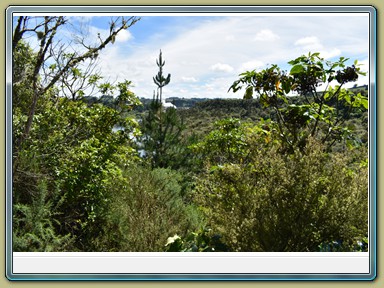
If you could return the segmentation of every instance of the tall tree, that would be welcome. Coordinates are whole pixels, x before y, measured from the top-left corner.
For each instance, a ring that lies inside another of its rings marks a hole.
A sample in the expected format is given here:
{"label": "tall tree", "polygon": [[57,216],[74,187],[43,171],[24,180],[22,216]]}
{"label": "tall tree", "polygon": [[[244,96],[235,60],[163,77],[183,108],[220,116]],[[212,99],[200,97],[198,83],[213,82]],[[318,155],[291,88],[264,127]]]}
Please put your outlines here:
{"label": "tall tree", "polygon": [[[68,23],[68,19],[62,16],[46,16],[42,17],[20,16],[17,19],[12,41],[13,56],[17,51],[18,47],[24,38],[32,36],[36,37],[39,44],[38,50],[31,64],[31,72],[28,77],[30,81],[31,92],[31,96],[27,118],[22,134],[14,140],[13,149],[14,172],[17,165],[17,157],[19,151],[25,140],[29,137],[36,110],[37,103],[40,97],[44,95],[61,79],[70,71],[75,71],[76,67],[86,60],[97,58],[100,51],[105,48],[107,44],[114,42],[116,37],[119,32],[132,26],[140,19],[136,17],[128,17],[130,18],[119,17],[113,20],[110,24],[109,34],[104,40],[99,37],[100,43],[93,45],[86,44],[85,39],[80,39],[79,43],[83,47],[72,53],[68,53],[69,48],[72,48],[71,44],[63,44],[57,39],[57,32]],[[18,70],[17,68],[13,70],[13,77],[14,85],[21,80],[19,75],[15,74]],[[50,63],[51,59],[62,59],[62,63]],[[16,98],[21,95],[13,95]]]}
{"label": "tall tree", "polygon": [[183,121],[177,113],[176,109],[172,108],[167,109],[163,106],[162,95],[162,88],[170,83],[171,75],[170,73],[166,78],[163,74],[163,67],[165,63],[162,58],[162,53],[160,49],[159,59],[155,60],[159,69],[157,76],[153,77],[154,83],[158,86],[156,94],[154,91],[153,99],[149,106],[149,111],[142,121],[142,128],[143,136],[141,142],[143,143],[146,156],[150,160],[152,168],[159,167],[177,167],[180,163],[182,157],[180,151],[181,147],[180,142],[181,133],[184,128]]}
{"label": "tall tree", "polygon": [[[124,81],[114,85],[100,84],[97,74],[91,73],[87,64],[94,63],[99,51],[105,48],[108,43],[113,43],[118,32],[134,24],[138,19],[133,17],[128,19],[118,18],[112,21],[109,36],[103,40],[95,38],[99,42],[94,45],[87,45],[85,38],[78,38],[79,47],[72,43],[63,44],[59,31],[69,25],[69,20],[62,17],[20,17],[15,20],[16,26],[13,39],[13,143],[13,210],[14,248],[20,251],[39,251],[71,249],[80,250],[92,249],[90,243],[99,235],[104,216],[108,209],[112,179],[116,180],[121,174],[121,167],[126,167],[138,157],[131,138],[137,131],[137,122],[127,117],[127,113],[139,101],[130,90],[130,81]],[[84,89],[83,82],[101,90],[108,86],[116,100],[115,109],[96,103],[88,105],[82,101],[73,101],[79,99],[79,92]],[[37,49],[30,49],[30,37],[37,37],[39,45]],[[72,89],[61,90],[63,81],[67,81]],[[112,131],[116,125],[125,127],[122,131]],[[77,77],[81,78],[78,83],[71,81]]]}
{"label": "tall tree", "polygon": [[[291,67],[289,73],[280,69],[276,64],[259,72],[255,70],[242,73],[240,78],[233,83],[229,90],[235,92],[245,86],[245,93],[244,98],[249,99],[256,95],[263,107],[272,107],[276,116],[275,123],[283,144],[287,150],[292,151],[296,146],[304,147],[309,137],[317,137],[329,149],[338,141],[344,140],[352,142],[352,131],[343,126],[348,114],[357,109],[367,110],[368,106],[368,99],[360,93],[356,94],[344,88],[346,83],[356,81],[359,75],[364,75],[356,60],[352,66],[346,66],[348,58],[342,57],[337,61],[327,61],[317,53],[308,53],[288,62]],[[306,103],[301,105],[289,104],[289,95],[297,94],[304,98]],[[339,84],[332,88],[334,81]],[[320,92],[319,86],[325,87]]]}
{"label": "tall tree", "polygon": [[159,71],[157,75],[154,78],[153,76],[154,83],[158,86],[158,90],[157,95],[160,101],[161,103],[162,101],[162,88],[167,85],[169,84],[171,78],[171,74],[167,74],[169,75],[165,78],[163,75],[163,66],[165,65],[165,61],[162,60],[162,53],[160,49],[159,59],[157,60],[156,61],[158,68],[159,66]]}

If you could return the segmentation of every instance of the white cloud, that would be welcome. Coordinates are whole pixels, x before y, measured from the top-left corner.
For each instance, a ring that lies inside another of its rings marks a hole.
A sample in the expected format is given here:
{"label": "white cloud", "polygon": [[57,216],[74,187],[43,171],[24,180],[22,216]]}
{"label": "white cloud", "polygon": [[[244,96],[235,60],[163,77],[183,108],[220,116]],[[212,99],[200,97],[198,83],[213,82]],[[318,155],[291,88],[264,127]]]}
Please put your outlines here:
{"label": "white cloud", "polygon": [[318,43],[319,42],[318,38],[314,36],[309,36],[311,37],[305,37],[298,39],[295,43],[295,45],[303,45],[301,46],[307,45],[311,45],[315,43]]}
{"label": "white cloud", "polygon": [[234,70],[233,67],[227,64],[219,63],[217,63],[213,65],[209,68],[213,71],[216,72],[227,72],[225,73],[232,72]]}
{"label": "white cloud", "polygon": [[366,72],[370,71],[369,70],[369,61],[368,59],[364,59],[362,60],[358,60],[358,67],[360,67],[361,71]]}
{"label": "white cloud", "polygon": [[337,56],[341,55],[341,51],[339,49],[335,48],[332,49],[328,51],[324,50],[320,50],[320,56],[326,59],[332,58]]}
{"label": "white cloud", "polygon": [[87,16],[81,15],[83,16],[70,16],[68,17],[71,21],[80,23],[84,23],[89,24],[94,16]]}
{"label": "white cloud", "polygon": [[250,71],[261,68],[262,67],[266,65],[261,61],[257,60],[251,60],[253,61],[248,61],[244,63],[243,62],[238,70],[240,72]]}
{"label": "white cloud", "polygon": [[193,83],[197,82],[197,79],[194,77],[188,77],[182,76],[181,79],[183,82],[189,83]]}
{"label": "white cloud", "polygon": [[313,52],[319,52],[321,57],[327,59],[335,57],[341,55],[341,50],[337,48],[332,48],[326,49],[324,46],[316,36],[310,36],[308,37],[304,37],[299,39],[295,42],[295,46],[299,46],[300,48],[306,52],[310,51]]}
{"label": "white cloud", "polygon": [[311,36],[309,37],[305,37],[298,39],[295,43],[294,42],[295,46],[300,46],[305,49],[308,50],[315,50],[322,49],[323,47],[320,42],[318,38],[315,36]]}
{"label": "white cloud", "polygon": [[132,39],[132,34],[127,30],[122,30],[117,34],[116,38],[116,42],[125,42],[131,39]]}
{"label": "white cloud", "polygon": [[226,37],[225,35],[225,40],[228,41],[234,41],[235,40],[235,36],[233,35],[227,35]]}
{"label": "white cloud", "polygon": [[[238,74],[245,71],[264,68],[267,64],[277,64],[284,69],[288,69],[287,62],[309,52],[320,52],[321,56],[328,59],[339,55],[353,59],[364,59],[368,57],[368,27],[363,17],[295,17],[240,17],[211,17],[209,21],[201,20],[195,22],[186,20],[185,25],[179,25],[173,30],[172,25],[163,30],[155,42],[152,34],[145,30],[146,38],[138,37],[139,29],[133,31],[128,45],[124,42],[118,42],[105,48],[100,57],[102,64],[100,68],[103,74],[118,77],[118,82],[125,79],[133,81],[136,86],[132,89],[140,97],[152,97],[152,92],[156,87],[151,79],[159,71],[155,61],[161,48],[165,60],[164,73],[172,75],[170,84],[163,89],[165,97],[179,96],[188,98],[193,96],[214,98],[219,97],[242,97],[242,95],[227,93],[229,86],[239,78]],[[277,35],[271,31],[279,31]],[[141,25],[140,20],[136,25]],[[337,32],[333,27],[338,27]]]}
{"label": "white cloud", "polygon": [[268,29],[264,29],[257,33],[255,38],[253,39],[256,41],[272,41],[276,40],[280,38],[277,34],[273,33],[272,31]]}

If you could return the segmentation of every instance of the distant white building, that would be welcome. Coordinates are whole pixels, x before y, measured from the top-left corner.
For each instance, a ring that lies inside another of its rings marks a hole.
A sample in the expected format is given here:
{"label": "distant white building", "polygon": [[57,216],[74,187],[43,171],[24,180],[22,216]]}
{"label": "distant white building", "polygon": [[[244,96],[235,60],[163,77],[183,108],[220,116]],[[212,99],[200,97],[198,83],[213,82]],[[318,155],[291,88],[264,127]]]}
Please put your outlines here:
{"label": "distant white building", "polygon": [[162,105],[165,109],[172,108],[177,109],[177,107],[173,104],[168,102],[164,102],[163,100]]}

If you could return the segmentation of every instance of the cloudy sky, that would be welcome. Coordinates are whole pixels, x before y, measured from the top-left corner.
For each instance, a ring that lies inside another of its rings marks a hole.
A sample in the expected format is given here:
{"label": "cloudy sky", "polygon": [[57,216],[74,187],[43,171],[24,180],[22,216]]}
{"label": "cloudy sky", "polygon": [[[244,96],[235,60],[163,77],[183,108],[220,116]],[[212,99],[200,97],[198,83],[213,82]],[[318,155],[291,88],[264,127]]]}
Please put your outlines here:
{"label": "cloudy sky", "polygon": [[[156,87],[151,78],[159,71],[155,61],[161,48],[165,62],[164,74],[171,73],[171,83],[163,89],[163,97],[204,97],[211,98],[222,97],[235,98],[242,97],[242,92],[238,93],[227,92],[232,83],[237,79],[239,74],[247,70],[262,69],[271,64],[276,64],[288,70],[287,62],[309,52],[320,52],[323,57],[330,60],[335,60],[342,56],[350,58],[352,63],[356,58],[368,70],[369,44],[369,22],[368,14],[353,14],[245,14],[241,16],[141,16],[141,20],[126,31],[122,31],[114,44],[106,47],[100,55],[99,63],[102,75],[111,81],[131,80],[134,86],[132,89],[138,97],[151,98]],[[106,34],[109,30],[108,23],[112,17],[104,16],[76,17],[71,19],[76,27],[80,27],[88,35]],[[368,77],[362,77],[357,84],[368,84]]]}

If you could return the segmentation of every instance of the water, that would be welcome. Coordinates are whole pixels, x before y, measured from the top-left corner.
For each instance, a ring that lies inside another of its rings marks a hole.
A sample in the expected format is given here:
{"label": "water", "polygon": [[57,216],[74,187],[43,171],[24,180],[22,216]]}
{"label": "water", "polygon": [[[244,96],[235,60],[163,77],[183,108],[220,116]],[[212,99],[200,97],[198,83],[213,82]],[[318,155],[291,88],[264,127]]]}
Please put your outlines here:
{"label": "water", "polygon": [[[130,139],[134,141],[138,146],[138,147],[142,147],[143,145],[142,143],[138,141],[138,139],[132,134],[134,133],[130,133],[129,135]],[[143,149],[138,149],[137,152],[138,152],[140,157],[142,158],[146,156],[146,151]],[[113,132],[116,132],[124,130],[124,127],[120,126],[114,126],[112,129]]]}

